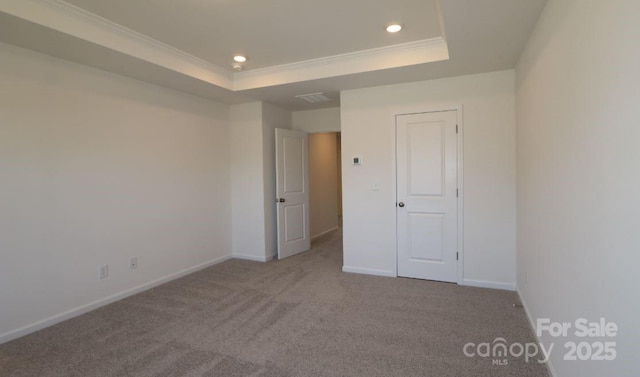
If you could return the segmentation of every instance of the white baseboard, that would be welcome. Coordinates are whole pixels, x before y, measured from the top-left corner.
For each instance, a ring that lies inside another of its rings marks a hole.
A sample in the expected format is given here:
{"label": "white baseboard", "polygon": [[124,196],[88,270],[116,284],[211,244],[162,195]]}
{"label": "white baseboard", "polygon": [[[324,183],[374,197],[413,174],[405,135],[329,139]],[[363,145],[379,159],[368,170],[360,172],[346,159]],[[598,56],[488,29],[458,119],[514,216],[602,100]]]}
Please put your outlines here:
{"label": "white baseboard", "polygon": [[[539,345],[541,343],[541,339],[537,336],[536,329],[536,325],[528,309],[527,305],[522,296],[519,289],[516,286],[516,292],[521,303],[526,316],[530,326],[530,328],[536,338]],[[557,375],[553,366],[550,359],[545,364],[549,373],[550,377],[556,377]]]}
{"label": "white baseboard", "polygon": [[271,260],[275,257],[275,255],[267,256],[259,256],[243,254],[234,254],[233,253],[232,258],[246,260],[261,262],[267,262]]}
{"label": "white baseboard", "polygon": [[489,281],[476,280],[468,279],[464,279],[459,285],[484,288],[497,289],[503,290],[516,291],[516,287],[515,283],[509,283]]}
{"label": "white baseboard", "polygon": [[2,344],[56,324],[91,311],[114,302],[147,290],[170,281],[187,275],[197,271],[225,261],[233,258],[229,255],[211,260],[203,263],[177,272],[135,287],[69,310],[42,320],[5,333],[0,335],[0,344]]}
{"label": "white baseboard", "polygon": [[313,240],[331,232],[332,232],[340,228],[337,226],[335,227],[330,229],[322,232],[318,234],[311,237],[311,240]]}
{"label": "white baseboard", "polygon": [[353,273],[371,275],[389,277],[397,277],[396,273],[391,271],[363,268],[343,266],[341,271],[348,273]]}

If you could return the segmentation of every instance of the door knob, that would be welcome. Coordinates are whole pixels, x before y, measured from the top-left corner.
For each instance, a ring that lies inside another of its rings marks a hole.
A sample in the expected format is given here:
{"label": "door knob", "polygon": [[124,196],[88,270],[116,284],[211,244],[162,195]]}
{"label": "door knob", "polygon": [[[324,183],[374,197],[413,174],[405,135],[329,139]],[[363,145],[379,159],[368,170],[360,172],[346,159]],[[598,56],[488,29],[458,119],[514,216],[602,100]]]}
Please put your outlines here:
{"label": "door knob", "polygon": [[406,205],[402,202],[399,202],[398,205],[399,207],[403,207]]}
{"label": "door knob", "polygon": [[283,198],[279,198],[277,201],[281,203],[284,203],[285,201],[285,199]]}

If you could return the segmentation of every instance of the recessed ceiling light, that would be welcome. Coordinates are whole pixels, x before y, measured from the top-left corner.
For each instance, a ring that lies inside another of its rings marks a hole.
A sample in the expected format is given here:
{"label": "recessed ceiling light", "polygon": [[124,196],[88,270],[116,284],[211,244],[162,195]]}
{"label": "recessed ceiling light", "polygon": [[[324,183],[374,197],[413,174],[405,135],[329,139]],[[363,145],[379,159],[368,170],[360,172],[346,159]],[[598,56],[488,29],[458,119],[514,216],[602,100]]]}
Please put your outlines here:
{"label": "recessed ceiling light", "polygon": [[394,33],[399,32],[402,28],[403,27],[399,24],[393,24],[388,26],[387,25],[386,31],[390,33]]}
{"label": "recessed ceiling light", "polygon": [[245,56],[239,55],[237,55],[233,57],[233,59],[234,61],[242,63],[242,62],[246,62],[247,58]]}

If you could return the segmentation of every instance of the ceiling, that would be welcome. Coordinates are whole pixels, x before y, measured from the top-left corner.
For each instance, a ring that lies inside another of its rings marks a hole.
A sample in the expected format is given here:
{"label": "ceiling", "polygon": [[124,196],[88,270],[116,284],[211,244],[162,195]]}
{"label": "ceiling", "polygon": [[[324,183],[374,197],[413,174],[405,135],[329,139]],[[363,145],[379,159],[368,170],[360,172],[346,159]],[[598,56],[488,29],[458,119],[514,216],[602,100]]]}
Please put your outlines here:
{"label": "ceiling", "polygon": [[[513,68],[545,4],[545,0],[328,0],[314,2],[302,0],[39,0],[0,0],[0,40],[66,59],[230,104],[259,100],[270,102],[294,111],[339,106],[339,94],[341,90],[462,75]],[[308,104],[294,96],[321,91],[334,101],[317,104]],[[237,54],[247,55],[248,59],[240,72],[231,69],[232,57]],[[402,23],[403,30],[395,34],[386,33],[385,28],[389,23]]]}
{"label": "ceiling", "polygon": [[[231,58],[236,54],[246,54],[249,58],[246,69],[262,68],[397,44],[441,36],[436,0],[324,0],[315,2],[296,0],[134,0],[66,0],[67,2],[99,16],[136,31],[226,69],[231,70]],[[400,22],[410,25],[402,33],[390,34],[384,30],[389,22]]]}

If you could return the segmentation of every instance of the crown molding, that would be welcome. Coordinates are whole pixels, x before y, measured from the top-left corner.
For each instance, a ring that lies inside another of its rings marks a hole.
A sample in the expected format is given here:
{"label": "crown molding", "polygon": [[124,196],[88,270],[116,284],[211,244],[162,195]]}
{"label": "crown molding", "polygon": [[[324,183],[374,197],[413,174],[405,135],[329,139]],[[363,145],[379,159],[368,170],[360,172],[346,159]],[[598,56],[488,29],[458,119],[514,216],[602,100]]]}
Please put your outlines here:
{"label": "crown molding", "polygon": [[342,54],[241,72],[234,73],[166,44],[101,17],[61,0],[0,0],[0,11],[11,15],[72,36],[173,71],[231,91],[240,91],[298,82],[367,72],[445,60],[449,59],[447,43],[443,38],[435,38]]}
{"label": "crown molding", "polygon": [[17,17],[96,44],[110,49],[201,80],[229,90],[233,89],[233,74],[217,66],[149,37],[91,13],[73,5],[61,0],[0,0],[0,10]]}
{"label": "crown molding", "polygon": [[429,39],[365,50],[298,62],[235,73],[233,91],[245,90],[297,82],[379,70],[440,61],[449,59],[447,43],[442,37]]}

